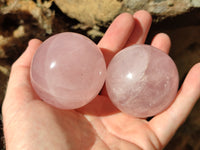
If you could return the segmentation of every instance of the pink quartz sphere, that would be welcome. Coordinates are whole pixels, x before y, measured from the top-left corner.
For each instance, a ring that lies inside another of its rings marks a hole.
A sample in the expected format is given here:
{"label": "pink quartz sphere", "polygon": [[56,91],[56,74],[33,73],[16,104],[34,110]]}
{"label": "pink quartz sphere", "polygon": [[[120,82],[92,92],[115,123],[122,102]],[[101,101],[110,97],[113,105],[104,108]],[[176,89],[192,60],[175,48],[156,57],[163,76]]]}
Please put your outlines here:
{"label": "pink quartz sphere", "polygon": [[109,65],[107,71],[106,86],[108,94],[111,100],[116,107],[123,112],[139,118],[144,118],[148,117],[153,116],[165,110],[173,101],[177,93],[178,86],[179,82],[179,78],[177,69],[175,64],[171,58],[168,55],[154,47],[146,45],[133,45],[122,50],[114,56]]}
{"label": "pink quartz sphere", "polygon": [[95,43],[88,38],[82,35],[76,33],[68,32],[57,34],[49,38],[43,42],[36,52],[32,61],[30,73],[30,77],[32,85],[35,91],[40,98],[46,102],[58,108],[65,109],[75,109],[84,106],[96,97],[100,91],[105,81],[106,70],[106,66],[104,58],[102,53]]}

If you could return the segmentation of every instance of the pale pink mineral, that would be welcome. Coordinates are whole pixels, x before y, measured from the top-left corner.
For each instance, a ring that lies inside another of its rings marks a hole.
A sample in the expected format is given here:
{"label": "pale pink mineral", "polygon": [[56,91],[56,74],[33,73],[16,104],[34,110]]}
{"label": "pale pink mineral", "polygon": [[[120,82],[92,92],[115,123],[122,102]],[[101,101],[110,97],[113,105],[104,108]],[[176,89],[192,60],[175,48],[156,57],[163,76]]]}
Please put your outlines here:
{"label": "pale pink mineral", "polygon": [[169,56],[163,52],[151,46],[145,45],[134,45],[124,49],[114,56],[110,63],[108,67],[107,72],[106,86],[108,94],[111,100],[117,108],[124,112],[133,116],[143,118],[153,116],[161,112],[167,108],[173,101],[177,93],[178,86],[179,80],[178,72],[175,64]]}
{"label": "pale pink mineral", "polygon": [[99,48],[91,40],[86,37],[79,34],[69,32],[65,32],[53,36],[46,40],[42,44],[37,51],[32,61],[32,64],[30,72],[30,76],[32,85],[39,97],[46,102],[56,107],[63,109],[73,109],[78,108],[85,105],[97,96],[103,85],[105,80],[106,71],[106,67],[104,58]]}

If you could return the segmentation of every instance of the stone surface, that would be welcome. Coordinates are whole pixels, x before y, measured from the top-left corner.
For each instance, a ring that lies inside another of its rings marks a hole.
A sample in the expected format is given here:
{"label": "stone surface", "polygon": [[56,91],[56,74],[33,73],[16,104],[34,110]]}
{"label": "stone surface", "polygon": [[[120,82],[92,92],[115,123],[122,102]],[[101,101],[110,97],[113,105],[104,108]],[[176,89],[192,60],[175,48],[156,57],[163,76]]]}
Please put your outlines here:
{"label": "stone surface", "polygon": [[4,63],[6,62],[1,61],[1,58],[0,60],[0,107],[1,105],[5,94],[8,78],[9,78],[10,68],[9,66]]}
{"label": "stone surface", "polygon": [[1,35],[0,36],[0,58],[6,58],[7,57],[5,53],[5,51],[3,47],[3,46],[9,42],[9,38],[6,38]]}
{"label": "stone surface", "polygon": [[175,64],[169,56],[163,52],[153,47],[146,45],[134,45],[124,49],[120,52],[114,56],[109,65],[107,71],[106,86],[108,94],[111,100],[115,105],[118,108],[123,112],[127,113],[134,116],[143,118],[153,116],[161,112],[167,108],[171,104],[175,97],[177,92],[179,80],[178,72]]}
{"label": "stone surface", "polygon": [[[55,2],[60,9],[69,16],[87,24],[93,26],[91,25],[97,24],[100,22],[107,22],[113,19],[113,17],[117,15],[119,12],[123,4],[115,0],[92,0],[55,0]],[[112,10],[111,8],[112,6]]]}
{"label": "stone surface", "polygon": [[94,0],[55,0],[55,2],[60,9],[66,14],[71,17],[76,19],[81,22],[91,26],[96,25],[94,24],[100,25],[104,25],[111,21],[112,20],[119,14],[123,12],[128,12],[133,13],[139,10],[143,9],[148,11],[152,14],[158,17],[157,19],[160,20],[164,19],[164,18],[181,14],[188,12],[191,8],[195,8],[200,7],[199,0],[145,0]]}
{"label": "stone surface", "polygon": [[97,46],[89,39],[79,34],[74,33],[70,32],[65,32],[53,36],[48,39],[40,46],[33,59],[31,69],[31,80],[33,87],[38,95],[46,102],[56,107],[64,109],[73,109],[78,108],[88,103],[96,97],[100,91],[105,81],[106,69],[105,61],[103,55]]}
{"label": "stone surface", "polygon": [[38,0],[37,3],[35,1],[29,0],[7,0],[5,6],[0,6],[0,15],[3,14],[16,13],[20,12],[29,13],[36,19],[37,19],[39,24],[41,28],[45,29],[48,34],[51,34],[52,32],[52,24],[54,17],[54,12],[49,9],[49,8],[51,5],[52,1],[44,1],[44,3]]}
{"label": "stone surface", "polygon": [[195,7],[200,7],[200,1],[198,0],[191,0],[192,5]]}

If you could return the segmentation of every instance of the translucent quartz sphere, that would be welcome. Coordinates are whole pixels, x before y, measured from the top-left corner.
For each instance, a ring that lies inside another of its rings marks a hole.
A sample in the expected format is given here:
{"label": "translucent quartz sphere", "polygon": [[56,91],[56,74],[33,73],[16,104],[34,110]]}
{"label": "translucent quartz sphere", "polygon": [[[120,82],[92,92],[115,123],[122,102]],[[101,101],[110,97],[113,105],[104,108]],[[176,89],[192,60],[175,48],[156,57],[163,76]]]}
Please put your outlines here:
{"label": "translucent quartz sphere", "polygon": [[84,36],[76,33],[64,32],[53,36],[44,41],[38,49],[35,54],[32,63],[30,73],[31,82],[34,89],[40,98],[46,102],[56,107],[63,109],[73,109],[78,108],[88,103],[97,96],[103,85],[105,80],[106,70],[106,66],[105,61],[103,55],[98,47],[91,40]]}
{"label": "translucent quartz sphere", "polygon": [[144,118],[156,115],[166,109],[173,101],[176,95],[178,87],[179,79],[178,72],[175,64],[169,56],[163,52],[151,46],[145,45],[134,45],[124,49],[114,56],[110,63],[108,67],[107,72],[106,86],[108,94],[111,100],[116,107],[123,112],[139,118]]}

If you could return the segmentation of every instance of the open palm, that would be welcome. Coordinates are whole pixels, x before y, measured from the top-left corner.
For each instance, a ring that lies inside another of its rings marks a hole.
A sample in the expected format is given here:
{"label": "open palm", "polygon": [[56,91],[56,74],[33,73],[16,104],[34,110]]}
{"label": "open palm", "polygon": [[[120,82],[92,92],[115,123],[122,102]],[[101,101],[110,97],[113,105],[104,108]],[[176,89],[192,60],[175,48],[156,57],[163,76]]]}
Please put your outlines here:
{"label": "open palm", "polygon": [[[31,61],[34,54],[41,42],[35,39],[30,41],[27,49],[21,57],[13,64],[7,90],[2,109],[3,117],[4,131],[6,143],[6,148],[9,150],[27,149],[34,150],[53,149],[60,150],[85,150],[89,149],[100,150],[116,150],[114,149],[126,150],[143,149],[148,150],[161,149],[165,146],[188,115],[200,95],[200,64],[197,64],[191,69],[178,93],[174,103],[168,109],[154,117],[149,122],[145,119],[134,118],[119,111],[113,106],[108,97],[104,87],[99,95],[89,104],[77,110],[63,110],[57,109],[47,104],[40,100],[31,87],[29,75]],[[137,43],[144,43],[151,24],[151,17],[146,11],[139,11],[132,15],[125,13],[118,16],[111,25],[98,45],[101,49],[104,55],[107,65],[116,52],[127,46]],[[162,33],[155,36],[151,45],[156,47],[168,53],[170,48],[170,38],[166,35]]]}

